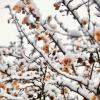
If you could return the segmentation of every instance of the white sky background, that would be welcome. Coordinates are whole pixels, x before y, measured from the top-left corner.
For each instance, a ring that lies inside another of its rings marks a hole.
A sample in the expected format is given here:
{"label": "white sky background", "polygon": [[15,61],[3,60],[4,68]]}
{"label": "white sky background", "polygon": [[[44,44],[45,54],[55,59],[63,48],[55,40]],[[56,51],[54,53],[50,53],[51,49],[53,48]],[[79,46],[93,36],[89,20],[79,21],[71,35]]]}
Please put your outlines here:
{"label": "white sky background", "polygon": [[[9,24],[8,25],[7,20],[9,17],[9,11],[7,9],[3,9],[4,6],[8,5],[8,4],[12,6],[13,4],[14,6],[14,2],[15,3],[19,0],[0,0],[0,46],[3,45],[8,45],[10,41],[14,41],[18,39],[17,38],[16,36],[18,33],[14,24]],[[50,15],[55,14],[55,9],[54,11],[53,5],[54,1],[57,1],[55,0],[34,0],[34,1],[36,4],[39,9],[40,7],[40,11],[42,14],[43,18],[46,18],[47,15]],[[64,24],[69,28],[76,28],[77,26],[77,24],[73,22],[75,21],[71,20],[73,19],[70,15],[69,18],[66,19],[66,18],[61,19],[60,15],[59,18],[60,19],[67,24]],[[79,14],[83,17],[87,16],[86,15],[86,9],[83,8],[85,7],[83,7],[80,12],[82,12]],[[77,0],[78,2],[81,0]]]}

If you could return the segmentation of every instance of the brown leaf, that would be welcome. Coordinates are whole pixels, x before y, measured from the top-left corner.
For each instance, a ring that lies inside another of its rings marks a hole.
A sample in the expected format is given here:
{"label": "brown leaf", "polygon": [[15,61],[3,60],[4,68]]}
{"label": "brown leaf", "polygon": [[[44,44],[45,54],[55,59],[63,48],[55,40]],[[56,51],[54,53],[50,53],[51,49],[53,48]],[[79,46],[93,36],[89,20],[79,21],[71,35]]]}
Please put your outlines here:
{"label": "brown leaf", "polygon": [[22,9],[22,7],[20,5],[16,4],[13,8],[14,11],[15,9],[16,13],[20,13]]}
{"label": "brown leaf", "polygon": [[46,37],[44,37],[43,40],[46,44],[48,42],[48,38]]}
{"label": "brown leaf", "polygon": [[19,88],[19,83],[16,79],[14,82],[13,80],[12,86],[17,89]]}
{"label": "brown leaf", "polygon": [[43,33],[46,35],[50,34],[46,31],[46,32]]}
{"label": "brown leaf", "polygon": [[49,100],[54,100],[54,97],[52,96],[48,97],[51,99]]}
{"label": "brown leaf", "polygon": [[82,63],[83,61],[83,59],[82,58],[78,58],[77,63]]}
{"label": "brown leaf", "polygon": [[58,3],[56,3],[55,2],[53,6],[55,7],[55,10],[59,10],[60,6],[60,3],[56,2]]}
{"label": "brown leaf", "polygon": [[86,20],[81,20],[81,23],[83,26],[87,24],[89,22]]}
{"label": "brown leaf", "polygon": [[97,31],[94,33],[94,37],[97,42],[100,42],[100,31]]}
{"label": "brown leaf", "polygon": [[29,29],[32,29],[37,27],[32,23],[29,24]]}
{"label": "brown leaf", "polygon": [[16,91],[13,95],[13,96],[17,96],[17,95]]}
{"label": "brown leaf", "polygon": [[91,64],[95,62],[95,59],[94,61],[93,57],[90,56],[89,59],[89,63]]}
{"label": "brown leaf", "polygon": [[50,16],[47,17],[47,21],[49,24],[52,19],[52,17]]}
{"label": "brown leaf", "polygon": [[45,53],[49,53],[49,45],[47,44],[43,46],[43,50]]}
{"label": "brown leaf", "polygon": [[96,96],[92,95],[90,98],[90,100],[96,100]]}
{"label": "brown leaf", "polygon": [[22,21],[22,24],[27,24],[29,20],[29,16],[25,16]]}
{"label": "brown leaf", "polygon": [[67,64],[69,67],[72,61],[71,58],[69,58],[65,57],[62,61],[62,63],[65,67]]}
{"label": "brown leaf", "polygon": [[6,88],[5,84],[1,83],[0,84],[0,88],[4,89],[5,91],[6,89]]}
{"label": "brown leaf", "polygon": [[67,67],[63,66],[62,71],[65,72],[69,73],[69,69]]}
{"label": "brown leaf", "polygon": [[64,94],[69,92],[70,91],[66,88],[65,88],[61,90],[61,94],[64,95]]}

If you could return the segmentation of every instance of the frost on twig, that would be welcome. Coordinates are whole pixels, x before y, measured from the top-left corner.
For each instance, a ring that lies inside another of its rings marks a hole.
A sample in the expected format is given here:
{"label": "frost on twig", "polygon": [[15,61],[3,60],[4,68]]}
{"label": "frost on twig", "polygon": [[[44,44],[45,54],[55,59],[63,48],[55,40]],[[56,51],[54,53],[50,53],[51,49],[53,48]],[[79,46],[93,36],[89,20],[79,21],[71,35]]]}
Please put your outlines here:
{"label": "frost on twig", "polygon": [[[29,0],[22,0],[17,2],[13,8],[7,7],[10,12],[10,21],[14,22],[9,24],[16,24],[16,30],[19,33],[17,42],[11,42],[9,46],[5,47],[6,46],[0,46],[0,99],[11,99],[22,100],[26,99],[39,100],[59,100],[57,99],[66,100],[72,99],[79,100],[91,100],[99,98],[100,86],[100,28],[97,29],[97,24],[94,25],[91,16],[91,8],[94,2],[89,0],[85,1],[82,0],[81,3],[76,5],[77,6],[72,6],[72,4],[75,0],[59,0],[53,5],[55,9],[60,13],[54,17],[51,15],[48,16],[47,19],[43,20],[42,19],[39,9],[35,4],[35,1]],[[69,15],[74,18],[72,19],[80,25],[75,29],[69,29],[67,25],[64,25],[64,22],[59,18],[59,14],[63,14],[63,11],[68,13],[66,15],[62,16],[62,18],[66,16],[67,19]],[[77,11],[84,6],[87,10],[87,16],[85,19],[84,17],[80,18],[80,13]],[[98,0],[94,0],[95,5],[99,6]],[[21,13],[24,14],[20,20]],[[92,25],[93,29],[90,29]],[[98,8],[93,7],[98,10]],[[62,10],[64,6],[64,10]]]}

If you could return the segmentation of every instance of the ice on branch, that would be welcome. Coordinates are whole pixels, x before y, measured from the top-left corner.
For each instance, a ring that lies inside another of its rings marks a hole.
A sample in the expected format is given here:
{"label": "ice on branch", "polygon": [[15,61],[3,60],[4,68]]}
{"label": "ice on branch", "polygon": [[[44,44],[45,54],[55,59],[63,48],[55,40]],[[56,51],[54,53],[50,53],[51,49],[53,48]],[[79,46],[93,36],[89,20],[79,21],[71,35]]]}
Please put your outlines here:
{"label": "ice on branch", "polygon": [[[49,15],[46,19],[42,19],[42,17],[39,9],[35,3],[35,0],[19,0],[11,9],[10,5],[8,8],[10,12],[10,19],[13,23],[8,24],[14,24],[18,33],[18,41],[12,42],[7,46],[0,46],[0,100],[58,100],[95,100],[99,100],[100,96],[100,27],[98,23],[93,21],[92,17],[92,13],[95,13],[91,9],[91,7],[98,11],[99,11],[99,1],[95,0],[78,0],[81,2],[77,4],[77,0],[56,0],[52,6],[56,11],[55,16]],[[65,22],[73,24],[69,19],[69,17],[76,23],[74,28],[69,29],[70,25],[68,24],[64,25]],[[86,9],[86,17],[81,16],[82,11],[80,10],[84,6]],[[44,0],[43,3],[46,4]],[[73,5],[75,2],[75,6]],[[47,1],[50,2],[52,1]],[[44,7],[46,10],[45,6]]]}

